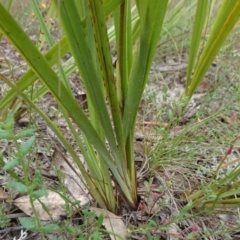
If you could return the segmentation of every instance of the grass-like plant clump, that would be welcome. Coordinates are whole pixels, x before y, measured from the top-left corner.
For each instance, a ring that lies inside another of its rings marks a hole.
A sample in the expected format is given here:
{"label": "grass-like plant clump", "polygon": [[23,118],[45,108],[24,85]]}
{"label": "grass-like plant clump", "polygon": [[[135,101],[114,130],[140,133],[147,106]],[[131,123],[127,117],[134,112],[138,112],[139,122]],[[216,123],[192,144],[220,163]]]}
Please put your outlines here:
{"label": "grass-like plant clump", "polygon": [[[239,209],[239,168],[237,150],[239,135],[233,130],[228,132],[226,125],[234,128],[238,117],[238,98],[236,93],[240,89],[233,72],[227,72],[220,59],[228,51],[238,55],[237,50],[231,50],[234,44],[224,45],[228,36],[234,40],[234,28],[240,17],[240,2],[224,0],[217,4],[213,1],[169,1],[91,0],[81,1],[57,0],[40,2],[33,0],[21,1],[22,12],[15,12],[20,1],[0,1],[0,35],[3,48],[0,58],[2,68],[0,72],[2,94],[0,102],[0,138],[4,147],[0,154],[1,172],[5,180],[1,183],[2,199],[0,228],[5,229],[1,234],[10,233],[11,218],[19,220],[19,239],[26,239],[25,233],[40,233],[43,240],[47,235],[55,239],[124,239],[128,238],[155,239],[166,239],[170,236],[182,239],[195,239],[221,236],[230,239],[238,225],[237,216],[228,221],[221,215],[229,215],[231,209]],[[12,208],[11,202],[27,216],[10,215]],[[208,216],[209,223],[200,225],[201,217]],[[214,220],[211,224],[214,214],[218,214],[218,221]],[[228,83],[221,78],[223,74],[229,79]],[[22,18],[23,12],[28,17]],[[235,224],[229,225],[230,220]]]}

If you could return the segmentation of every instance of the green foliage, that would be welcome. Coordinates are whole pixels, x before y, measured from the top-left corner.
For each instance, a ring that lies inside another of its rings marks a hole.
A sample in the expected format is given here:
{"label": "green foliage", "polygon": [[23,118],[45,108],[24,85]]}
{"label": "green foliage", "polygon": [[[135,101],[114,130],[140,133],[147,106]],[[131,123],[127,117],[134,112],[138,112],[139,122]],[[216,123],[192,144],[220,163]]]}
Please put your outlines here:
{"label": "green foliage", "polygon": [[[17,188],[19,188],[20,193],[21,192],[25,192],[27,191],[25,187],[24,186],[24,181],[20,179],[14,171],[14,168],[18,165],[22,166],[23,170],[26,175],[28,175],[29,167],[28,161],[25,158],[28,153],[30,153],[31,150],[35,141],[35,136],[32,136],[31,135],[37,130],[33,128],[23,129],[16,133],[14,126],[15,124],[13,112],[9,111],[5,121],[0,123],[0,133],[1,139],[4,139],[10,142],[13,142],[16,151],[11,153],[10,160],[5,163],[1,155],[0,159],[0,163],[5,171],[6,171],[15,179],[19,181],[20,182],[13,183],[12,187]],[[21,145],[19,145],[18,140],[24,137],[29,137],[27,136],[31,136],[28,140],[27,140]],[[19,184],[19,186],[16,185]]]}
{"label": "green foliage", "polygon": [[[118,49],[121,49],[120,55],[126,48],[129,52],[136,51],[136,56],[128,62],[128,66],[122,68],[117,80],[124,88],[122,93],[115,85],[113,69],[105,19],[105,6],[114,8],[106,11],[116,13],[116,4],[102,5],[101,1],[89,1],[89,5],[82,4],[78,9],[74,2],[64,1],[54,1],[70,48],[84,83],[89,103],[88,102],[91,123],[73,97],[70,91],[63,82],[59,80],[56,74],[26,35],[6,11],[1,12],[8,18],[10,24],[4,24],[4,32],[15,29],[11,34],[10,40],[19,51],[39,78],[43,80],[58,102],[66,118],[70,116],[78,125],[82,131],[85,143],[74,133],[74,129],[70,121],[67,122],[75,137],[87,163],[90,174],[86,174],[86,171],[65,139],[56,127],[54,131],[69,151],[81,170],[93,196],[102,207],[116,211],[118,204],[115,198],[109,172],[109,168],[123,194],[122,196],[134,209],[137,203],[136,182],[136,173],[133,155],[133,138],[135,122],[138,107],[146,83],[161,29],[167,4],[167,0],[161,3],[153,2],[137,4],[140,18],[139,45],[139,52],[130,39],[132,34],[124,36],[118,34]],[[125,25],[131,30],[130,0],[118,5],[118,9],[129,9],[117,18],[115,24],[122,31]],[[135,91],[135,78],[139,79],[139,91]],[[85,8],[83,17],[79,18],[81,6]],[[107,140],[111,151],[111,156],[105,144],[105,139]],[[126,23],[121,23],[120,19],[125,17],[129,19]],[[99,120],[101,124],[100,132],[95,131],[99,126]],[[18,91],[26,101],[27,96]],[[149,35],[143,34],[146,30],[150,31]],[[30,101],[31,106],[36,109],[35,105]],[[86,143],[87,151],[83,148]],[[22,41],[18,41],[20,34]],[[108,102],[104,101],[107,95]],[[94,154],[96,148],[98,155]],[[86,24],[82,19],[86,18]],[[110,114],[108,110],[108,104],[110,108]],[[57,92],[60,87],[61,93]],[[16,89],[19,87],[11,85]],[[50,123],[52,129],[54,124]],[[117,96],[121,97],[120,102]],[[132,97],[136,98],[134,102]]]}
{"label": "green foliage", "polygon": [[55,233],[59,230],[59,226],[56,224],[50,224],[42,225],[40,229],[38,227],[37,222],[35,218],[30,218],[20,217],[19,220],[21,224],[26,230],[31,231],[39,231],[43,233]]}
{"label": "green foliage", "polygon": [[33,200],[38,199],[42,197],[47,197],[48,195],[46,189],[42,188],[44,189],[37,190],[33,192],[32,191],[31,197],[32,195]]}
{"label": "green foliage", "polygon": [[[31,205],[36,217],[32,218],[21,218],[20,221],[23,227],[29,230],[33,231],[37,230],[43,233],[46,233],[50,231],[56,231],[56,226],[50,225],[46,225],[42,226],[38,218],[34,207],[33,202],[47,195],[46,187],[43,187],[43,178],[39,170],[35,169],[35,174],[33,179],[29,177],[30,167],[29,160],[35,141],[35,136],[32,136],[37,129],[30,128],[21,130],[16,134],[14,117],[13,112],[9,111],[5,121],[0,123],[1,130],[5,131],[6,134],[1,135],[1,138],[13,143],[13,147],[9,151],[11,159],[10,161],[4,162],[2,156],[0,163],[3,167],[2,169],[8,173],[14,180],[8,180],[8,186],[15,191],[21,193],[29,195]],[[21,167],[23,171],[23,178],[19,178],[19,177],[16,171],[16,166]],[[17,141],[23,138],[25,141],[20,145]],[[7,222],[3,214],[2,221],[7,223]],[[45,208],[47,212],[49,211]]]}
{"label": "green foliage", "polygon": [[[44,56],[28,36],[4,7],[0,3],[0,31],[8,39],[28,65],[29,69],[16,84],[0,74],[0,77],[12,88],[0,102],[3,120],[11,103],[17,95],[32,109],[38,113],[46,122],[74,160],[86,182],[92,195],[101,207],[114,212],[118,211],[119,204],[118,199],[122,199],[133,209],[137,209],[137,187],[136,170],[133,147],[134,133],[138,109],[148,79],[149,73],[160,36],[168,5],[168,0],[158,1],[135,1],[135,6],[131,9],[132,1],[111,0],[103,1],[99,0],[77,1],[61,0],[53,0],[54,8],[51,6],[52,16],[56,15],[61,25],[64,35],[54,46],[49,30],[35,1],[31,1],[45,35],[42,39],[47,41],[50,49]],[[240,7],[239,1],[230,1],[224,0],[217,16],[212,30],[205,44],[202,53],[200,48],[202,42],[201,37],[207,17],[207,9],[210,1],[198,1],[191,44],[186,85],[186,95],[183,99],[182,108],[185,108],[187,102],[201,81],[217,53],[232,29],[239,19]],[[18,146],[17,139],[31,135],[33,130],[25,130],[21,133],[14,134],[13,129],[14,124],[13,113],[8,113],[6,122],[1,125],[0,137],[9,140],[14,140],[17,147],[17,152],[5,169],[16,178],[13,169],[18,163],[23,167],[25,182],[15,182],[10,185],[19,191],[27,192],[33,200],[44,195],[44,191],[34,192],[35,187],[42,184],[36,179],[31,183],[27,179],[28,162],[23,159],[33,146],[35,138],[31,136],[23,145]],[[49,91],[55,98],[61,112],[66,121],[77,144],[78,149],[74,149],[60,130],[39,107],[36,103],[36,99],[42,96]],[[67,80],[68,73],[78,68],[87,96],[89,115],[84,112],[74,97]],[[116,71],[113,66],[106,17],[110,13],[114,17],[113,26],[115,30],[115,41],[118,59]],[[60,60],[69,50],[73,54],[75,67],[61,66]],[[35,84],[38,78],[45,84],[40,86],[40,93],[33,93],[34,98],[30,98],[26,90]],[[181,217],[197,203],[190,200],[181,213]],[[223,196],[223,192],[219,191],[215,195],[211,185],[207,193],[208,197]],[[76,154],[80,150],[87,165],[87,169]],[[76,125],[81,131],[81,137],[76,130]],[[52,67],[56,64],[60,64],[58,70]],[[173,113],[169,111],[169,117],[173,119]],[[196,192],[190,199],[195,199]],[[122,198],[116,198],[119,193]],[[17,106],[14,112],[18,111]]]}
{"label": "green foliage", "polygon": [[[208,5],[210,1],[198,1],[198,6],[197,11],[195,17],[195,21],[193,35],[191,41],[191,50],[189,58],[188,71],[186,86],[186,95],[191,97],[197,87],[201,82],[203,78],[220,49],[228,36],[232,30],[239,20],[240,12],[240,1],[233,1],[223,0],[220,8],[215,19],[215,21],[207,41],[204,45],[202,52],[199,57],[198,55],[200,43],[201,35],[203,28],[204,22],[207,18],[206,10]],[[195,62],[197,62],[195,66],[193,72],[193,67]],[[193,74],[193,76],[190,75]]]}
{"label": "green foliage", "polygon": [[19,182],[10,182],[8,183],[9,187],[13,188],[15,191],[22,193],[28,193],[28,187],[26,185]]}
{"label": "green foliage", "polygon": [[70,220],[66,220],[59,224],[60,228],[60,230],[63,234],[69,238],[83,239],[84,240],[96,238],[94,239],[104,239],[104,231],[101,224],[103,219],[100,216],[100,219],[97,219],[96,214],[88,209],[84,209],[81,211],[79,211],[80,216],[78,217],[80,218],[82,223],[78,226],[73,225],[71,221]]}
{"label": "green foliage", "polygon": [[219,171],[221,167],[227,158],[231,154],[234,143],[240,138],[238,137],[232,141],[229,147],[218,166],[208,183],[201,186],[199,191],[191,192],[187,192],[186,199],[192,202],[191,207],[199,208],[208,212],[215,211],[215,209],[226,208],[239,208],[240,198],[236,196],[238,196],[240,191],[240,183],[238,178],[240,173],[239,163],[235,168],[229,171],[223,176],[219,176]]}
{"label": "green foliage", "polygon": [[26,229],[30,231],[35,231],[36,229],[35,219],[34,218],[30,218],[20,217],[19,220],[22,226]]}
{"label": "green foliage", "polygon": [[10,220],[7,216],[5,212],[6,205],[3,201],[3,203],[1,203],[0,208],[0,228],[4,228],[3,229],[7,227],[9,222],[10,222]]}

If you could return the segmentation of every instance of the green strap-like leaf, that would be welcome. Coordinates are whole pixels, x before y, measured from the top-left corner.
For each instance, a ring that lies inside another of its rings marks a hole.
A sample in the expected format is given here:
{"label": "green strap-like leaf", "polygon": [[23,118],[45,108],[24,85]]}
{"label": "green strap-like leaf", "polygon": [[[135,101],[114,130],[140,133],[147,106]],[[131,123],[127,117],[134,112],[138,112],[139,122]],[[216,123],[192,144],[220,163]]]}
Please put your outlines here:
{"label": "green strap-like leaf", "polygon": [[233,28],[239,20],[240,14],[240,0],[224,0],[220,9],[209,37],[205,45],[195,70],[190,84],[186,90],[186,95],[191,97],[195,90],[199,85],[210,66],[220,49],[223,44]]}
{"label": "green strap-like leaf", "polygon": [[191,76],[193,71],[193,68],[196,62],[197,55],[199,51],[199,46],[201,41],[202,33],[202,32],[206,18],[207,18],[208,0],[203,0],[205,1],[198,1],[196,15],[195,13],[195,18],[193,31],[191,41],[190,51],[189,56],[187,73],[186,86],[187,88],[189,85],[191,80]]}
{"label": "green strap-like leaf", "polygon": [[163,21],[167,8],[168,0],[156,1],[140,1],[135,1],[139,7],[140,25],[140,45],[135,60],[133,64],[133,68],[131,72],[130,79],[127,96],[126,97],[126,104],[124,108],[123,123],[124,139],[126,140],[128,137],[131,129],[134,129],[136,116],[140,102],[148,77],[153,58],[160,35],[161,30]]}
{"label": "green strap-like leaf", "polygon": [[106,16],[112,13],[124,0],[104,0],[103,3]]}
{"label": "green strap-like leaf", "polygon": [[[108,166],[115,178],[121,189],[126,197],[127,201],[133,206],[135,206],[135,202],[133,200],[125,181],[116,166],[105,145],[105,144],[98,135],[98,134],[92,126],[90,122],[83,112],[76,101],[66,88],[62,82],[58,78],[57,74],[53,70],[47,62],[42,54],[37,49],[29,38],[21,28],[4,8],[0,2],[0,31],[4,33],[4,34],[30,66],[38,77],[40,79],[44,82],[55,97],[57,101],[61,102],[64,107],[72,118],[77,124],[83,132],[88,139],[93,145],[104,160]],[[79,27],[78,22],[73,22],[73,26],[77,28]],[[82,63],[84,66],[88,63],[87,59],[84,59]],[[96,101],[99,100],[97,94],[95,95]],[[94,90],[95,85],[91,86],[92,90]],[[83,42],[79,41],[80,45]],[[90,73],[90,76],[95,76]],[[86,51],[85,55],[82,56],[86,56]]]}
{"label": "green strap-like leaf", "polygon": [[[69,47],[67,43],[67,40],[64,36],[58,43],[54,45],[54,47],[49,50],[44,56],[45,56],[45,58],[49,64],[51,66],[57,63],[58,59],[62,57],[69,51]],[[31,85],[38,79],[38,77],[34,72],[32,69],[29,69],[16,83],[19,89],[22,91],[29,87]],[[12,88],[0,102],[0,109],[4,108],[5,106],[13,100],[17,93]]]}
{"label": "green strap-like leaf", "polygon": [[[70,115],[76,122],[84,132],[89,139],[99,151],[99,152],[108,163],[110,168],[116,171],[115,166],[112,162],[111,158],[104,144],[101,140],[89,121],[71,94],[70,94],[62,83],[58,81],[58,77],[56,74],[48,64],[44,57],[42,55],[37,49],[28,37],[20,27],[11,16],[4,8],[0,3],[0,29],[5,35],[9,39],[29,65],[40,79],[43,80],[53,94],[63,105],[66,108]],[[18,40],[21,39],[21,41]]]}
{"label": "green strap-like leaf", "polygon": [[131,68],[132,68],[132,57],[133,53],[132,38],[132,28],[130,2],[131,1],[127,0],[120,6],[120,10],[118,22],[116,24],[120,25],[119,26],[118,41],[117,40],[118,46],[118,60],[119,70],[121,90],[121,95],[122,105],[121,103],[122,109],[125,104],[125,97],[127,94],[128,87]]}
{"label": "green strap-like leaf", "polygon": [[105,97],[100,84],[101,78],[97,73],[94,60],[91,55],[91,51],[89,49],[89,45],[85,36],[85,31],[79,18],[77,10],[73,3],[69,1],[61,1],[55,0],[56,9],[60,11],[61,21],[73,55],[84,82],[85,87],[88,98],[90,98],[94,108],[105,131],[105,133],[115,159],[119,159],[115,138],[112,127],[105,101]]}
{"label": "green strap-like leaf", "polygon": [[114,130],[116,135],[116,140],[118,148],[119,154],[119,162],[117,159],[116,163],[118,168],[121,172],[127,178],[127,173],[123,170],[126,169],[125,156],[124,152],[125,152],[122,124],[122,120],[121,113],[118,100],[116,87],[114,74],[109,43],[107,32],[105,16],[103,6],[101,3],[101,0],[89,0],[89,7],[91,14],[92,21],[95,39],[95,42],[97,50],[98,60],[101,67],[102,79],[104,83],[105,92],[106,92],[112,115],[113,122],[114,126]]}

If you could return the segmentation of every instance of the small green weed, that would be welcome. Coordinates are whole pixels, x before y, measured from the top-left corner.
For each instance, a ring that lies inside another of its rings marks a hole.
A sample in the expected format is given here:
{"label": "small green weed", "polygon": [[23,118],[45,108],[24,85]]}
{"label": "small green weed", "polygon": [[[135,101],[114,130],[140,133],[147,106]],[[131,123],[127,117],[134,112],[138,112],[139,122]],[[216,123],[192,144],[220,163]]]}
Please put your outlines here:
{"label": "small green weed", "polygon": [[4,228],[7,227],[10,221],[10,220],[7,216],[5,212],[6,205],[3,201],[3,203],[1,203],[0,208],[0,228]]}

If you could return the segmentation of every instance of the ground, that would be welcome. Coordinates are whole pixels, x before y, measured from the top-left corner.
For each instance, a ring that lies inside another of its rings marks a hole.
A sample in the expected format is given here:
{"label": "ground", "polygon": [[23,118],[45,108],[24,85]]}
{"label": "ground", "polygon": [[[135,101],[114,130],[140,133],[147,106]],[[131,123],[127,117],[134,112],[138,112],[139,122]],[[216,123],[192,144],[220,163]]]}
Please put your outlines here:
{"label": "ground", "polygon": [[[0,169],[0,197],[1,201],[0,238],[5,239],[61,239],[110,239],[109,229],[119,227],[120,231],[127,231],[130,239],[239,239],[239,208],[226,209],[221,206],[215,211],[211,208],[211,196],[212,192],[208,185],[217,182],[225,187],[227,191],[239,184],[237,177],[231,181],[227,179],[232,170],[238,173],[239,163],[239,89],[239,43],[238,39],[239,27],[235,29],[210,68],[203,81],[185,109],[184,87],[189,46],[190,32],[188,24],[182,23],[181,28],[174,26],[171,35],[167,30],[160,41],[145,93],[139,109],[138,120],[136,127],[134,152],[137,167],[139,205],[137,210],[133,211],[123,206],[118,217],[103,210],[103,220],[97,205],[88,194],[84,185],[77,176],[78,172],[74,171],[65,162],[69,161],[67,152],[42,119],[29,109],[27,105],[20,105],[23,109],[15,120],[14,131],[17,133],[27,128],[36,128],[36,142],[33,149],[27,156],[30,160],[30,167],[29,178],[34,182],[36,178],[36,171],[42,174],[39,178],[42,186],[47,186],[55,191],[70,192],[70,199],[81,200],[81,208],[77,204],[72,208],[71,203],[67,204],[53,191],[49,193],[49,200],[45,202],[55,221],[50,225],[52,232],[45,228],[50,222],[49,216],[42,209],[40,204],[36,207],[43,231],[28,231],[28,236],[20,238],[20,234],[25,235],[24,224],[31,225],[32,222],[20,222],[19,217],[34,216],[28,197],[24,194],[11,191],[6,185],[10,178],[4,171]],[[6,39],[2,37],[0,45],[0,73],[16,82],[26,71],[26,64],[13,49]],[[58,108],[50,94],[46,94],[39,102],[40,106],[67,136],[73,147],[76,145]],[[38,38],[38,28],[30,8],[26,8],[22,0],[22,8],[29,20],[16,16],[35,42]],[[69,77],[74,94],[80,105],[87,111],[86,98],[78,72],[74,71]],[[11,160],[16,149],[14,142],[1,140],[1,153],[5,162]],[[1,99],[9,88],[1,82]],[[194,196],[198,189],[205,193],[198,196]],[[107,226],[106,218],[112,219],[111,226]],[[23,177],[22,168],[20,168],[15,171]],[[23,144],[29,138],[24,138],[19,144]],[[20,7],[15,5],[15,15]],[[65,203],[65,209],[58,208]],[[240,194],[236,191],[235,198]],[[82,159],[80,151],[78,156]],[[234,197],[225,195],[230,199]],[[19,105],[15,104],[16,110]]]}

